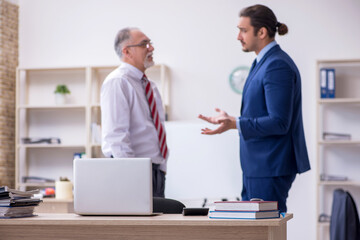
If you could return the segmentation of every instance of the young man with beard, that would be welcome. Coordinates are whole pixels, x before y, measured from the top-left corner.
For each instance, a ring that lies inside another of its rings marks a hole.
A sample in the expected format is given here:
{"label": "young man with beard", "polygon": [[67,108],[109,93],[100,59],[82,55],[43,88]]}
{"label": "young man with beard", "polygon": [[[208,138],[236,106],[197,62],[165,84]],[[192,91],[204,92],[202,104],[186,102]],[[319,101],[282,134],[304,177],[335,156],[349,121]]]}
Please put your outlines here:
{"label": "young man with beard", "polygon": [[307,172],[310,168],[304,134],[302,116],[301,93],[301,80],[299,72],[294,62],[280,47],[275,40],[275,34],[283,35],[287,33],[288,29],[286,25],[278,21],[271,9],[262,5],[254,5],[241,10],[238,26],[239,31],[238,38],[242,45],[244,52],[255,52],[257,56],[251,68],[243,90],[240,117],[231,117],[224,111],[216,109],[219,115],[214,117],[199,116],[199,118],[214,124],[219,124],[218,128],[213,130],[206,128],[202,129],[202,134],[219,134],[231,129],[237,129],[240,137],[240,157],[243,176],[242,200],[249,200],[253,198],[259,198],[270,201],[278,201],[279,211],[287,212],[286,201],[289,191],[297,173]]}
{"label": "young man with beard", "polygon": [[164,125],[165,116],[159,91],[153,82],[148,80],[145,74],[145,70],[154,65],[153,56],[154,48],[149,38],[137,28],[126,28],[119,31],[115,39],[115,50],[122,62],[120,66],[107,76],[101,88],[101,106],[102,128],[102,148],[103,154],[107,157],[121,158],[142,157],[151,157],[153,165],[153,197],[164,197],[166,167],[168,155]]}

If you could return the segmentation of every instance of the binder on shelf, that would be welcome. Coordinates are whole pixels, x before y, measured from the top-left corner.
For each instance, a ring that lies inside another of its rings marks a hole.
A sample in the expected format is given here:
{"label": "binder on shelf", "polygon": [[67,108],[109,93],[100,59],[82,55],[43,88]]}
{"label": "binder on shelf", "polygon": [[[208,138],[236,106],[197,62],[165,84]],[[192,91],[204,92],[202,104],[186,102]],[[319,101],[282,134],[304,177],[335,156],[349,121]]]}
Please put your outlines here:
{"label": "binder on shelf", "polygon": [[327,69],[327,97],[330,98],[335,98],[335,69]]}
{"label": "binder on shelf", "polygon": [[327,86],[327,70],[325,68],[321,68],[323,69],[320,69],[320,97],[323,98],[327,98],[327,91],[328,93]]}
{"label": "binder on shelf", "polygon": [[333,68],[321,68],[320,71],[320,98],[335,98],[335,69]]}

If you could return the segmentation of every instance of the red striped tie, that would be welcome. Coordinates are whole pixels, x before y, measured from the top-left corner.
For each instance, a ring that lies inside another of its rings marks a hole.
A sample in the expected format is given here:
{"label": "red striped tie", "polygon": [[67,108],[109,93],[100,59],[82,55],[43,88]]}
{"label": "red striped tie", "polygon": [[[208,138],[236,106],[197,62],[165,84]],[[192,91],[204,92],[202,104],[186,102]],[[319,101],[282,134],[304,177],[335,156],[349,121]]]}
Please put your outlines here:
{"label": "red striped tie", "polygon": [[166,135],[165,130],[162,123],[160,121],[159,114],[156,105],[156,103],[151,85],[145,74],[144,74],[142,79],[145,86],[145,91],[146,97],[148,101],[152,118],[156,129],[157,130],[160,148],[161,154],[165,160],[167,155],[168,151],[168,150],[166,142]]}

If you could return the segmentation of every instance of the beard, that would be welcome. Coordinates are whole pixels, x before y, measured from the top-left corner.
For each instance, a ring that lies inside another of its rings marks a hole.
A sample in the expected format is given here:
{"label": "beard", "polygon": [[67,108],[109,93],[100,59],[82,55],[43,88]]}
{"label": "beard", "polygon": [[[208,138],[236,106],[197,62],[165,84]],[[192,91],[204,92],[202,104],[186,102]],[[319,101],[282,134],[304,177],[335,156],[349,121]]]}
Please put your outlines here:
{"label": "beard", "polygon": [[249,49],[245,47],[245,43],[246,42],[240,41],[242,45],[242,51],[245,52],[250,52],[250,50]]}
{"label": "beard", "polygon": [[144,65],[145,69],[146,69],[153,66],[155,64],[153,60],[149,60],[150,55],[152,58],[152,53],[148,53],[145,58],[144,63]]}

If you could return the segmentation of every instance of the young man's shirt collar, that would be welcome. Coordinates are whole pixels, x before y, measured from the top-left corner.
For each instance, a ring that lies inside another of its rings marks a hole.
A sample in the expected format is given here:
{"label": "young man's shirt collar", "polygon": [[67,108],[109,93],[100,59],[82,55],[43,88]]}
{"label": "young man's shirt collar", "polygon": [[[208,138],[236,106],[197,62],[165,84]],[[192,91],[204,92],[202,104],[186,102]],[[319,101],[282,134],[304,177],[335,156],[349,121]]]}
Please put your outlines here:
{"label": "young man's shirt collar", "polygon": [[271,42],[262,49],[259,53],[256,58],[257,63],[259,63],[263,57],[270,49],[276,45],[277,45],[277,43],[275,40]]}

